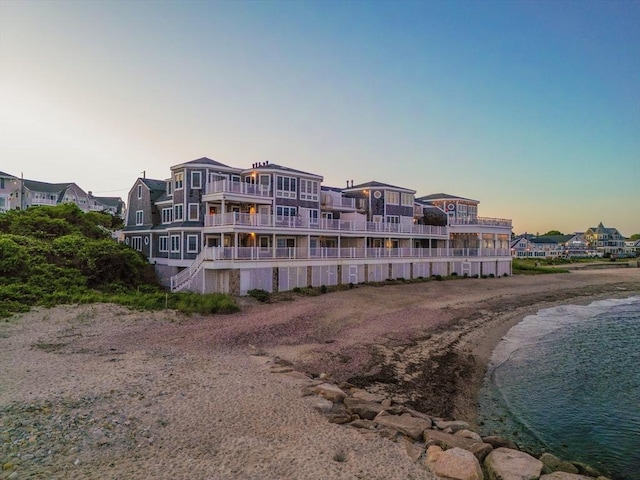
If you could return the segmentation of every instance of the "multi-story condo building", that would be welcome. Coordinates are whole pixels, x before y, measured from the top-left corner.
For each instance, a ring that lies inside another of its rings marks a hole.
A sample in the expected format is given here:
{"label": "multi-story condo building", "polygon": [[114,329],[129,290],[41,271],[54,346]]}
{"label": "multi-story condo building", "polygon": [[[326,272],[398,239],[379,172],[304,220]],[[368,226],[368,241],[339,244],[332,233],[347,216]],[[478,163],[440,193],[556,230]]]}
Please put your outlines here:
{"label": "multi-story condo building", "polygon": [[165,180],[138,178],[129,193],[127,214],[123,234],[125,243],[141,252],[155,265],[160,281],[175,291],[220,292],[244,295],[250,290],[284,291],[299,287],[358,283],[396,278],[413,278],[456,273],[460,275],[511,275],[510,242],[511,220],[481,218],[477,216],[477,201],[446,195],[453,204],[468,205],[464,218],[449,214],[426,197],[416,200],[414,190],[375,181],[354,185],[352,180],[345,188],[322,186],[323,176],[267,162],[255,163],[249,168],[234,168],[206,157],[170,167],[171,177]]}
{"label": "multi-story condo building", "polygon": [[456,205],[468,205],[464,216],[451,215],[428,196],[415,200],[415,190],[375,181],[354,185],[352,180],[345,188],[322,186],[323,176],[267,162],[255,163],[249,168],[234,168],[206,157],[172,166],[170,178],[163,180],[138,178],[129,193],[124,242],[142,253],[155,265],[160,281],[175,291],[220,292],[245,295],[249,290],[285,291],[298,287],[359,283],[397,278],[413,278],[456,273],[460,275],[511,275],[510,242],[511,220],[477,217],[477,201],[446,195],[447,200]]}

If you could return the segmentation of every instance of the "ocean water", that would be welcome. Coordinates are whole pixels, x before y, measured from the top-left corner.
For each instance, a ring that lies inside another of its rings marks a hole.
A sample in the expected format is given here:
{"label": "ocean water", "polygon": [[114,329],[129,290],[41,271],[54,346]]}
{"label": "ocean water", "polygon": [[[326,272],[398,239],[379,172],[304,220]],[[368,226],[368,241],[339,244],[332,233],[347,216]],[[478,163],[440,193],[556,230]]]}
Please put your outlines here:
{"label": "ocean water", "polygon": [[541,310],[511,329],[493,353],[479,401],[479,420],[483,434],[498,434],[512,439],[522,448],[538,452],[547,451],[563,459],[581,461],[597,468],[611,478],[621,480],[640,478],[640,295],[631,298],[596,301],[587,306],[567,305]]}

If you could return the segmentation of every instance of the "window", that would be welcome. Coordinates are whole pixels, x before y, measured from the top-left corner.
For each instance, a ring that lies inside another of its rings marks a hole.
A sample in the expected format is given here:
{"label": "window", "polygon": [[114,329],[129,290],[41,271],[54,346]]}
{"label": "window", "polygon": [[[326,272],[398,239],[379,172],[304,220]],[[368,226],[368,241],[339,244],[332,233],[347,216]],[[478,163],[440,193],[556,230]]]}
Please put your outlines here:
{"label": "window", "polygon": [[133,248],[138,251],[142,251],[142,237],[140,236],[134,236],[136,237],[132,237],[132,248]]}
{"label": "window", "polygon": [[174,177],[175,181],[175,188],[176,190],[184,188],[183,187],[184,176],[183,172],[178,172],[180,173],[175,173]]}
{"label": "window", "polygon": [[295,248],[295,238],[278,238],[276,242],[277,248]]}
{"label": "window", "polygon": [[180,236],[178,235],[171,235],[171,252],[179,252],[180,250]]}
{"label": "window", "polygon": [[395,215],[388,215],[386,218],[386,222],[389,223],[397,224],[400,223],[399,220],[399,216]]}
{"label": "window", "polygon": [[398,205],[399,203],[399,192],[395,192],[387,191],[385,193],[385,200],[387,204]]}
{"label": "window", "polygon": [[200,171],[195,171],[191,172],[191,188],[196,189],[200,189],[202,188],[201,173]]}
{"label": "window", "polygon": [[297,211],[296,207],[277,206],[276,209],[276,215],[279,216],[295,216],[297,215]]}
{"label": "window", "polygon": [[276,196],[283,198],[296,198],[297,194],[297,187],[296,178],[280,176],[276,176]]}
{"label": "window", "polygon": [[183,219],[183,205],[175,205],[174,208],[174,217],[175,221],[182,221]]}
{"label": "window", "polygon": [[413,194],[403,193],[401,195],[401,201],[403,206],[412,206],[413,204]]}
{"label": "window", "polygon": [[137,198],[140,199],[142,198],[142,185],[138,185],[137,188]]}
{"label": "window", "polygon": [[173,209],[171,208],[163,208],[162,211],[162,223],[164,224],[171,223],[173,220]]}
{"label": "window", "polygon": [[5,187],[5,178],[0,178],[0,189],[4,189]]}
{"label": "window", "polygon": [[198,221],[199,219],[199,204],[195,203],[190,203],[188,212],[189,212],[189,220],[192,221]]}
{"label": "window", "polygon": [[197,253],[198,249],[198,235],[187,235],[187,252],[190,253]]}
{"label": "window", "polygon": [[319,211],[316,209],[310,209],[309,212],[310,224],[318,224],[318,217]]}
{"label": "window", "polygon": [[259,185],[261,185],[265,191],[269,191],[271,176],[267,174],[260,174],[258,180]]}
{"label": "window", "polygon": [[169,237],[167,236],[163,236],[159,237],[159,251],[162,252],[168,252],[169,250]]}
{"label": "window", "polygon": [[170,180],[166,182],[166,192],[168,196],[171,196],[172,194],[172,183]]}
{"label": "window", "polygon": [[136,225],[142,225],[143,223],[143,212],[142,210],[138,210],[137,212],[136,210]]}
{"label": "window", "polygon": [[305,200],[318,201],[318,182],[316,181],[300,179],[300,199]]}

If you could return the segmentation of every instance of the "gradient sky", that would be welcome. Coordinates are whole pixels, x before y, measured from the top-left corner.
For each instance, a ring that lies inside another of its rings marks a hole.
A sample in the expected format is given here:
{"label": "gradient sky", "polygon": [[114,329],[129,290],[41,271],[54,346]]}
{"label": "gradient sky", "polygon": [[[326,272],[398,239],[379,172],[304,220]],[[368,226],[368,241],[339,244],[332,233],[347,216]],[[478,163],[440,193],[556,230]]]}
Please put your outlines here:
{"label": "gradient sky", "polygon": [[418,195],[443,192],[480,200],[480,216],[512,218],[515,232],[582,231],[601,222],[628,236],[640,232],[640,1],[282,1],[0,1],[0,171],[48,182],[72,181],[97,195],[124,197],[144,170],[149,178],[166,179],[170,166],[204,156],[241,168],[264,160],[323,175],[325,185],[338,186],[375,180],[417,190]]}

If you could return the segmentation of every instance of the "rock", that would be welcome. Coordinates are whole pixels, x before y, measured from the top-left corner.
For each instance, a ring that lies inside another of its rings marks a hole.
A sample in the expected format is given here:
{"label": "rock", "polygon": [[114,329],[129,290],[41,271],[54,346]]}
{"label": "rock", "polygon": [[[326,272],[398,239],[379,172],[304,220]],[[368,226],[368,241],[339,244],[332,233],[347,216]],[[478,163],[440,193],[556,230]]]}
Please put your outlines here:
{"label": "rock", "polygon": [[399,431],[393,428],[384,426],[386,427],[379,428],[378,432],[379,436],[383,438],[389,439],[395,441],[399,434],[400,435],[401,435]]}
{"label": "rock", "polygon": [[386,397],[384,395],[371,393],[364,390],[359,389],[351,393],[351,398],[363,400],[367,402],[371,402],[380,403],[385,400]]}
{"label": "rock", "polygon": [[346,412],[337,412],[333,413],[329,413],[325,415],[330,423],[341,424],[348,423],[354,420],[352,416]]}
{"label": "rock", "polygon": [[321,397],[317,397],[312,401],[312,405],[313,409],[322,413],[328,413],[332,410],[334,405],[333,402]]}
{"label": "rock", "polygon": [[451,429],[451,433],[455,433],[456,431],[465,429],[469,430],[470,426],[467,422],[459,421],[450,421],[438,420],[434,422],[438,429],[443,430],[449,428]]}
{"label": "rock", "polygon": [[422,455],[424,451],[424,445],[414,443],[406,440],[405,444],[405,448],[406,452],[409,457],[414,463],[418,461]]}
{"label": "rock", "polygon": [[590,477],[577,474],[556,471],[550,474],[541,475],[540,480],[593,480],[593,477]]}
{"label": "rock", "polygon": [[391,400],[387,398],[388,399],[384,399],[381,403],[382,406],[387,407],[391,407],[392,402],[391,401]]}
{"label": "rock", "polygon": [[586,464],[579,462],[569,462],[571,463],[578,469],[578,473],[584,475],[591,477],[597,477],[601,475],[599,471],[596,469]]}
{"label": "rock", "polygon": [[335,403],[342,402],[346,396],[345,392],[336,386],[332,384],[328,383],[322,383],[322,384],[311,387],[311,391]]}
{"label": "rock", "polygon": [[430,416],[423,413],[409,408],[405,408],[405,411],[413,416],[413,417],[420,418],[428,422],[430,426],[428,427],[431,428],[433,424],[432,420]]}
{"label": "rock", "polygon": [[385,411],[382,411],[376,416],[374,420],[381,425],[392,428],[416,440],[422,439],[423,432],[429,428],[428,422],[422,419],[413,417],[409,414],[403,414],[402,416],[390,415]]}
{"label": "rock", "polygon": [[293,368],[286,366],[273,366],[269,369],[271,373],[288,373],[293,372]]}
{"label": "rock", "polygon": [[457,436],[473,439],[478,441],[482,441],[482,440],[481,436],[477,433],[470,430],[465,429],[457,431],[454,435]]}
{"label": "rock", "polygon": [[426,430],[424,433],[424,439],[427,446],[432,445],[437,445],[446,449],[457,447],[471,452],[481,463],[492,450],[491,445],[477,440],[445,433],[435,430]]}
{"label": "rock", "polygon": [[373,420],[379,413],[385,410],[385,407],[378,403],[371,402],[356,398],[350,397],[345,397],[344,402],[345,406],[352,414],[356,414],[363,419]]}
{"label": "rock", "polygon": [[502,447],[491,451],[484,461],[484,465],[490,480],[535,480],[539,478],[544,464],[539,460],[524,452]]}
{"label": "rock", "polygon": [[515,450],[518,450],[518,446],[512,441],[499,436],[487,436],[482,438],[483,442],[488,443],[495,449],[503,447]]}
{"label": "rock", "polygon": [[425,461],[425,465],[434,473],[439,477],[456,480],[484,480],[484,476],[480,464],[477,459],[471,452],[457,447],[444,451],[438,446],[434,445],[428,447]]}
{"label": "rock", "polygon": [[579,473],[578,469],[574,466],[571,462],[563,461],[557,457],[549,453],[545,453],[540,456],[539,460],[543,462],[543,473],[552,473],[557,471],[570,473],[575,474]]}
{"label": "rock", "polygon": [[374,421],[365,419],[356,419],[349,423],[349,425],[357,428],[373,430],[377,424]]}

